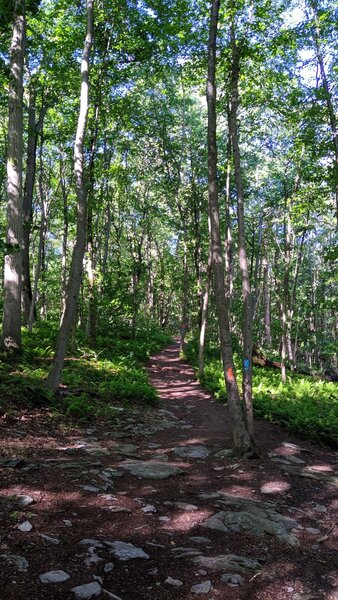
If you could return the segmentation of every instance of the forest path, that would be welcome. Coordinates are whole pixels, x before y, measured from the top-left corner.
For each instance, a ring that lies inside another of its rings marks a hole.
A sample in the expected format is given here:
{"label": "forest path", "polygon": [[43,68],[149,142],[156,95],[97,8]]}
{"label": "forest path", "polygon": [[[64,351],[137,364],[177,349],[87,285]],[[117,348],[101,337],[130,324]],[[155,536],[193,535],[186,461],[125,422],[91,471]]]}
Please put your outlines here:
{"label": "forest path", "polygon": [[262,422],[256,423],[256,437],[263,456],[259,461],[235,460],[226,455],[231,441],[226,408],[210,396],[196,381],[193,370],[179,358],[178,344],[173,344],[150,359],[148,367],[150,377],[161,398],[161,406],[155,410],[121,411],[113,427],[105,421],[93,427],[73,428],[62,424],[52,427],[49,414],[30,415],[5,431],[0,446],[1,495],[0,600],[66,600],[101,597],[116,600],[190,600],[201,597],[212,600],[338,600],[337,549],[337,453],[300,440],[278,427]]}

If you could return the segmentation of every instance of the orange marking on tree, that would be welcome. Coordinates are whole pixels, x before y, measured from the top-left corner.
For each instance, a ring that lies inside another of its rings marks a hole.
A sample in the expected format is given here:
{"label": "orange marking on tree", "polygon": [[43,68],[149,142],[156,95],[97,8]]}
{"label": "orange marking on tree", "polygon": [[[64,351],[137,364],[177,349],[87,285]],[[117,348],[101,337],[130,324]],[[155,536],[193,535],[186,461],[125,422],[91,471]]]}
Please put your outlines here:
{"label": "orange marking on tree", "polygon": [[234,375],[233,370],[230,366],[227,370],[227,378],[229,381],[233,381],[234,379]]}

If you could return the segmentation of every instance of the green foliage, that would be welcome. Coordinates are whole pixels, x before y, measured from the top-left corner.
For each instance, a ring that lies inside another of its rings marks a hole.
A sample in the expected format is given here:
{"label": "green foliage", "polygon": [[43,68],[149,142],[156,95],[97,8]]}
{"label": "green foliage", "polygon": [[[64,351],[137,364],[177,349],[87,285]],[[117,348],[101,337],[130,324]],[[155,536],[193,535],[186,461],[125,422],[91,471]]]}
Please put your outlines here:
{"label": "green foliage", "polygon": [[[256,417],[285,426],[291,431],[300,433],[312,440],[338,446],[338,387],[336,383],[324,381],[320,379],[290,373],[286,384],[281,384],[281,376],[279,370],[257,367],[253,367],[253,393],[254,409]],[[200,382],[222,401],[226,401],[226,394],[222,366],[213,349],[208,347],[206,354],[205,372]],[[196,345],[193,341],[187,345],[186,357],[192,364],[196,366]],[[241,376],[240,362],[237,356],[236,361],[237,377],[240,382]]]}
{"label": "green foliage", "polygon": [[56,330],[51,324],[41,323],[31,336],[23,330],[24,351],[19,357],[11,358],[6,355],[1,356],[0,368],[1,382],[0,386],[1,408],[3,412],[25,408],[37,408],[48,405],[58,412],[80,421],[103,416],[114,419],[121,409],[126,409],[130,406],[154,406],[157,402],[157,394],[149,382],[144,365],[149,356],[171,340],[165,333],[149,326],[139,331],[138,337],[134,340],[99,336],[100,345],[95,351],[85,347],[80,342],[76,355],[66,357],[62,380],[61,397],[54,398],[44,387],[44,380],[50,368]]}

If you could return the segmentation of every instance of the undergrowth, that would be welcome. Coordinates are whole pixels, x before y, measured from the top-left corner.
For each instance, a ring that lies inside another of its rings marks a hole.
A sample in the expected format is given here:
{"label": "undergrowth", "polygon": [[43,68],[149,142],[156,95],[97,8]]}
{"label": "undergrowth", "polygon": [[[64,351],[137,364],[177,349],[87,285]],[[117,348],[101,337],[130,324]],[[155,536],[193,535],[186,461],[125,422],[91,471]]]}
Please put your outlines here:
{"label": "undergrowth", "polygon": [[26,408],[50,407],[56,412],[76,419],[85,420],[95,417],[114,418],[122,408],[126,409],[134,405],[151,406],[157,404],[157,393],[150,384],[144,365],[150,356],[171,341],[167,335],[153,327],[144,327],[133,340],[123,333],[124,339],[115,333],[114,337],[100,333],[95,350],[86,346],[85,340],[79,337],[76,351],[67,355],[63,372],[59,396],[54,396],[46,390],[44,383],[51,365],[56,334],[56,330],[53,326],[42,323],[30,334],[23,329],[23,353],[14,357],[0,353],[0,410],[2,414]]}
{"label": "undergrowth", "polygon": [[[308,438],[317,442],[323,442],[333,446],[338,446],[338,384],[311,377],[288,372],[287,383],[282,384],[279,370],[263,367],[253,366],[253,401],[255,417],[286,426],[290,431],[300,433]],[[210,346],[206,351],[205,369],[204,374],[201,378],[201,383],[218,398],[222,401],[226,401],[226,393],[222,367],[218,349]],[[187,344],[185,352],[186,358],[193,366],[197,366],[197,343],[192,341]],[[239,356],[235,355],[236,368],[239,385],[241,385],[241,368]]]}

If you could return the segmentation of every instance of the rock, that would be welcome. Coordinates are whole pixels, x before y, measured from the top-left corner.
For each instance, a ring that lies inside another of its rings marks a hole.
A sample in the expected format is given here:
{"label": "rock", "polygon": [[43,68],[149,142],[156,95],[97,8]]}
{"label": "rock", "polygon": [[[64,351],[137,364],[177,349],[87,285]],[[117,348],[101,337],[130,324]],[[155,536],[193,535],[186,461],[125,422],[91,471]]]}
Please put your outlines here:
{"label": "rock", "polygon": [[182,510],[187,511],[194,511],[198,510],[198,506],[191,504],[183,502],[173,502],[174,506]]}
{"label": "rock", "polygon": [[40,534],[40,537],[46,541],[54,545],[56,545],[60,544],[60,540],[57,538],[52,537],[45,534]]}
{"label": "rock", "polygon": [[177,557],[180,558],[189,558],[198,556],[202,556],[202,552],[198,549],[191,547],[174,547],[171,552]]}
{"label": "rock", "polygon": [[191,591],[196,594],[205,594],[210,592],[212,588],[212,585],[210,580],[207,580],[203,582],[202,583],[196,584],[191,587]]}
{"label": "rock", "polygon": [[121,541],[115,541],[113,542],[105,542],[108,546],[112,548],[112,553],[118,558],[123,561],[137,558],[148,559],[151,557],[142,550],[142,549],[137,547],[132,544]]}
{"label": "rock", "polygon": [[234,572],[239,571],[240,573],[250,571],[256,571],[260,569],[261,565],[258,561],[244,557],[231,554],[227,555],[221,555],[214,557],[201,556],[193,558],[192,561],[197,565],[211,571],[225,571]]}
{"label": "rock", "polygon": [[125,462],[120,465],[122,469],[129,471],[132,475],[143,478],[158,479],[166,479],[174,475],[185,473],[181,469],[170,465],[164,462],[136,461],[132,462]]}
{"label": "rock", "polygon": [[308,533],[313,535],[317,535],[321,533],[319,529],[310,527],[308,527],[304,530]]}
{"label": "rock", "polygon": [[54,570],[56,571],[52,571],[44,573],[40,575],[39,576],[40,581],[43,583],[62,583],[70,579],[70,575],[69,575],[65,572],[61,570]]}
{"label": "rock", "polygon": [[120,444],[117,448],[118,452],[119,452],[126,455],[136,453],[139,448],[139,446],[131,443],[128,443],[124,444]]}
{"label": "rock", "polygon": [[181,458],[192,458],[203,459],[207,457],[210,453],[206,446],[200,445],[189,445],[187,446],[181,446],[174,448],[174,453]]}
{"label": "rock", "polygon": [[320,513],[325,513],[327,512],[327,508],[323,505],[319,504],[316,504],[313,508],[314,511]]}
{"label": "rock", "polygon": [[78,486],[80,487],[85,491],[94,493],[98,493],[100,492],[100,488],[96,487],[97,486],[87,485],[82,485]]}
{"label": "rock", "polygon": [[[295,547],[299,547],[299,541],[290,531],[298,526],[297,521],[288,517],[283,516],[276,511],[275,504],[253,500],[240,496],[218,492],[214,494],[214,498],[218,498],[223,505],[243,509],[239,511],[222,511],[214,515],[205,521],[202,526],[208,528],[226,532],[231,531],[239,532],[243,529],[248,531],[257,537],[261,537],[266,533],[272,535],[279,541]],[[202,493],[199,497],[203,498],[205,497]]]}
{"label": "rock", "polygon": [[226,573],[221,576],[221,580],[228,584],[231,587],[238,587],[243,585],[244,583],[244,579],[241,575],[237,574]]}
{"label": "rock", "polygon": [[101,585],[96,581],[91,583],[85,584],[72,588],[71,590],[75,595],[78,600],[89,600],[92,598],[101,596]]}
{"label": "rock", "polygon": [[17,528],[18,529],[22,532],[30,532],[33,528],[32,524],[28,521],[24,521],[24,522],[18,525]]}
{"label": "rock", "polygon": [[114,564],[110,562],[106,563],[105,562],[104,568],[104,572],[106,573],[110,573],[114,568]]}
{"label": "rock", "polygon": [[229,448],[227,448],[222,450],[218,452],[217,452],[215,456],[221,458],[232,458],[233,456],[233,449]]}
{"label": "rock", "polygon": [[20,507],[24,507],[28,506],[34,502],[34,500],[31,496],[25,495],[18,495],[15,497]]}
{"label": "rock", "polygon": [[5,458],[1,458],[0,461],[0,468],[21,468],[25,466],[27,464],[23,459],[19,458],[10,458],[12,459]]}
{"label": "rock", "polygon": [[169,585],[171,585],[175,587],[181,587],[183,584],[183,582],[179,580],[173,578],[169,576],[168,576],[166,580],[164,581]]}
{"label": "rock", "polygon": [[157,511],[156,507],[152,505],[149,504],[147,505],[141,509],[145,514],[150,513],[156,513]]}
{"label": "rock", "polygon": [[282,467],[284,471],[291,475],[308,478],[314,479],[336,487],[338,487],[338,476],[333,473],[317,471],[316,469],[310,466],[301,468],[299,467],[288,465],[283,465]]}
{"label": "rock", "polygon": [[194,543],[199,544],[208,544],[212,545],[212,541],[208,538],[203,536],[194,536],[187,538]]}
{"label": "rock", "polygon": [[66,527],[72,527],[73,525],[72,521],[68,519],[63,519],[63,522]]}
{"label": "rock", "polygon": [[8,561],[16,567],[19,572],[27,572],[29,565],[28,561],[23,557],[19,555],[15,555],[9,554],[10,555],[3,554],[1,556],[0,554],[0,559],[3,559]]}

